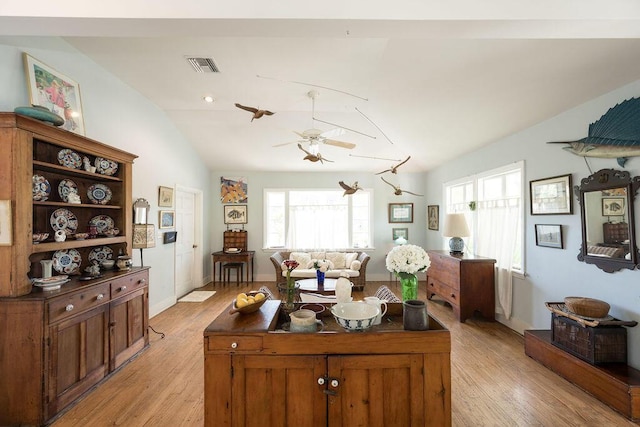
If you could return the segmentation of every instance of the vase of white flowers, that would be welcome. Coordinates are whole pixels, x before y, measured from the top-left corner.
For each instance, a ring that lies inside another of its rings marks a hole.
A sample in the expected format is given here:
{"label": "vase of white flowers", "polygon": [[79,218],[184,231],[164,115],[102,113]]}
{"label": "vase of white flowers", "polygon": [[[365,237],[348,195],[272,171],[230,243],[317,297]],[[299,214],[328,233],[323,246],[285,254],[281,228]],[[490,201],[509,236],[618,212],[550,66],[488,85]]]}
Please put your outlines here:
{"label": "vase of white flowers", "polygon": [[386,258],[386,266],[387,270],[393,273],[400,279],[403,301],[417,299],[417,288],[418,282],[416,274],[427,269],[430,265],[430,261],[426,251],[420,247],[415,245],[402,245],[400,246],[395,246],[388,254]]}
{"label": "vase of white flowers", "polygon": [[322,287],[324,284],[325,274],[329,269],[329,262],[326,260],[315,260],[313,265],[316,270],[316,275],[318,287]]}

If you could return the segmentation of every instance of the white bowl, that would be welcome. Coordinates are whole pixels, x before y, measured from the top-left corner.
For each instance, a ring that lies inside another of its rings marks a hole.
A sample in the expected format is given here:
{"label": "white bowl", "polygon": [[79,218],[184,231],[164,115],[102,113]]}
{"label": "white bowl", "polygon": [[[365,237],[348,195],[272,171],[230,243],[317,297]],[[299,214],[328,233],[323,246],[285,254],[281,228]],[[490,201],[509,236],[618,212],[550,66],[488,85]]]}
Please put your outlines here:
{"label": "white bowl", "polygon": [[373,324],[380,311],[376,306],[370,305],[363,302],[349,302],[347,303],[339,303],[332,306],[331,311],[337,323],[348,331],[363,331],[369,329]]}

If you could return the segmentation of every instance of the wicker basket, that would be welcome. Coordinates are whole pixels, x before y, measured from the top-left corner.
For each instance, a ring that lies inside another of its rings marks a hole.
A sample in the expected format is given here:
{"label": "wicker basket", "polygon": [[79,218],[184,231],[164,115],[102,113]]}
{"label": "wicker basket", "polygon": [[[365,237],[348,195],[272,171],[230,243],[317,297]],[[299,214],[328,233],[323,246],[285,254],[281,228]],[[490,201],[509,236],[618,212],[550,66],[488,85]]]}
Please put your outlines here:
{"label": "wicker basket", "polygon": [[603,301],[595,299],[583,297],[564,297],[564,302],[568,310],[581,316],[592,318],[603,318],[607,316],[610,308],[609,304]]}

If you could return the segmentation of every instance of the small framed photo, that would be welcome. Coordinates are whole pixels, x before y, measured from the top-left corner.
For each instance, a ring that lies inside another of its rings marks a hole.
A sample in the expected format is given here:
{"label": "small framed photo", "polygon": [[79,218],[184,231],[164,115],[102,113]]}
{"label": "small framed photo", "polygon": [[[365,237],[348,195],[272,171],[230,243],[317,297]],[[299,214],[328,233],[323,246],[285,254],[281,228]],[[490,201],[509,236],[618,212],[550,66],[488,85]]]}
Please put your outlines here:
{"label": "small framed photo", "polygon": [[159,213],[159,228],[170,228],[174,227],[175,223],[175,211],[165,210],[161,210]]}
{"label": "small framed photo", "polygon": [[439,206],[437,205],[429,205],[427,208],[427,217],[428,229],[431,230],[439,230]]}
{"label": "small framed photo", "polygon": [[11,200],[0,200],[0,246],[12,246],[12,217]]}
{"label": "small framed photo", "polygon": [[247,205],[224,205],[224,224],[247,224]]}
{"label": "small framed photo", "polygon": [[174,196],[174,192],[173,188],[161,186],[160,185],[159,190],[158,207],[173,207]]}
{"label": "small framed photo", "polygon": [[542,215],[569,214],[573,214],[573,206],[571,194],[572,182],[572,178],[571,174],[530,181],[530,201],[531,215]]}
{"label": "small framed photo", "polygon": [[626,211],[626,198],[622,197],[617,197],[613,198],[602,198],[602,216],[623,216]]}
{"label": "small framed photo", "polygon": [[388,208],[388,219],[389,223],[413,223],[413,203],[389,203]]}
{"label": "small framed photo", "polygon": [[405,239],[406,240],[408,240],[408,228],[393,228],[392,231],[392,240],[395,241],[399,238],[401,237]]}
{"label": "small framed photo", "polygon": [[562,225],[540,224],[535,224],[536,242],[537,246],[547,247],[563,249]]}
{"label": "small framed photo", "polygon": [[28,89],[31,104],[45,108],[63,118],[64,122],[61,127],[77,134],[85,135],[85,131],[79,84],[70,78],[23,52],[24,65],[27,79]]}

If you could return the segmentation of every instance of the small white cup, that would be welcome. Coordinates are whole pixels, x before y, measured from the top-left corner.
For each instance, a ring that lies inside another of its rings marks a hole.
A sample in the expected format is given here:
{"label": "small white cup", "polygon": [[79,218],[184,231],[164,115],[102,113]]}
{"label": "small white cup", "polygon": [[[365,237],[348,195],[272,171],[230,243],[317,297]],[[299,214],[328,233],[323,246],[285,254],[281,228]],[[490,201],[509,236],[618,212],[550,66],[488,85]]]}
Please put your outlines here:
{"label": "small white cup", "polygon": [[321,325],[321,321],[316,319],[316,314],[314,311],[307,309],[300,309],[290,314],[290,332],[316,332],[318,329],[318,325]]}
{"label": "small white cup", "polygon": [[387,311],[387,305],[386,301],[380,299],[374,296],[364,298],[365,303],[372,305],[376,307],[380,310],[380,314],[375,319],[373,324],[376,325],[382,324],[381,323],[382,318]]}

